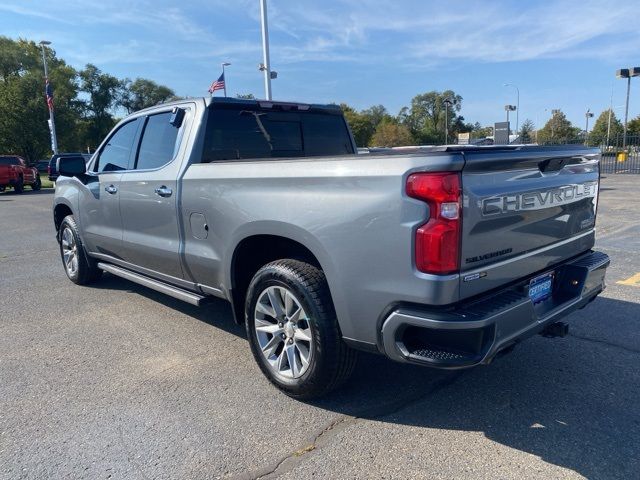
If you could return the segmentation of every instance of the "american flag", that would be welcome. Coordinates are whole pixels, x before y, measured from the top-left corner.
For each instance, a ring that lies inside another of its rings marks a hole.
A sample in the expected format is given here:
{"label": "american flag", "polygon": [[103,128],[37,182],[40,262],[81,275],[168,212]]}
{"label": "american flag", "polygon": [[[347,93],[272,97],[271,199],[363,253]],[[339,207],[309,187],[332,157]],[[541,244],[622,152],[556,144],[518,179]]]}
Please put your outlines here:
{"label": "american flag", "polygon": [[208,90],[208,92],[212,94],[217,90],[223,90],[225,87],[224,73],[222,73],[218,79],[212,83]]}
{"label": "american flag", "polygon": [[46,78],[45,85],[45,90],[46,100],[49,110],[53,110],[53,94],[52,87],[50,83],[48,78]]}

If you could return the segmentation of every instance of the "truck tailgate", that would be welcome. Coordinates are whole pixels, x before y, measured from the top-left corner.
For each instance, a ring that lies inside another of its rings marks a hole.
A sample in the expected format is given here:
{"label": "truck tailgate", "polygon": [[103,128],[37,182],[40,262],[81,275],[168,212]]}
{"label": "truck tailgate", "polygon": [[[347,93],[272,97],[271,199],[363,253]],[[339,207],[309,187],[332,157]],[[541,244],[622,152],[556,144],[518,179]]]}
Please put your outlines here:
{"label": "truck tailgate", "polygon": [[595,222],[599,180],[599,151],[594,148],[564,147],[476,150],[465,151],[465,165],[462,173],[463,205],[462,217],[460,299],[466,298],[537,273],[542,273],[557,263],[577,255],[593,247],[595,235]]}

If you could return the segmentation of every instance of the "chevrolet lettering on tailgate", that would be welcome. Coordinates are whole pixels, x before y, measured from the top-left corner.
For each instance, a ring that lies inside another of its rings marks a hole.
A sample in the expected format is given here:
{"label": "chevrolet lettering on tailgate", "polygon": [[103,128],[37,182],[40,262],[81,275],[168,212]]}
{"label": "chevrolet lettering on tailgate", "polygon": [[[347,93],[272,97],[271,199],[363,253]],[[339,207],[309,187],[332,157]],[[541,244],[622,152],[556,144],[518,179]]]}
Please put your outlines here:
{"label": "chevrolet lettering on tailgate", "polygon": [[585,198],[594,197],[597,195],[597,191],[598,183],[594,181],[577,184],[567,185],[547,190],[488,197],[481,200],[482,206],[482,215],[487,216],[512,212],[532,210],[538,210],[554,206],[559,206],[568,204],[579,201]]}

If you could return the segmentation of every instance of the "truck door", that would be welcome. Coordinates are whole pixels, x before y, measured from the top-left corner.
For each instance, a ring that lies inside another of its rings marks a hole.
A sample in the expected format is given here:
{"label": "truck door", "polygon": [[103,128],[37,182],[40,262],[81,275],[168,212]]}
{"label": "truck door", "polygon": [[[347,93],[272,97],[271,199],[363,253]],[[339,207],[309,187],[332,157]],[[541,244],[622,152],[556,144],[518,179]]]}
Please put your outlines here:
{"label": "truck door", "polygon": [[181,238],[177,212],[178,190],[178,177],[181,165],[180,145],[183,134],[189,122],[189,114],[177,125],[171,109],[148,115],[143,120],[142,132],[138,150],[132,170],[123,173],[120,183],[120,205],[123,230],[123,244],[122,255],[124,260],[138,267],[148,270],[148,274],[158,273],[181,279],[183,275],[180,258],[180,248]]}
{"label": "truck door", "polygon": [[89,251],[120,259],[122,245],[122,227],[119,202],[120,196],[119,188],[122,172],[128,169],[135,151],[134,146],[138,137],[139,128],[142,122],[137,118],[122,125],[110,135],[96,156],[96,160],[91,167],[86,183],[79,190],[79,203],[81,207],[79,211],[83,240]]}

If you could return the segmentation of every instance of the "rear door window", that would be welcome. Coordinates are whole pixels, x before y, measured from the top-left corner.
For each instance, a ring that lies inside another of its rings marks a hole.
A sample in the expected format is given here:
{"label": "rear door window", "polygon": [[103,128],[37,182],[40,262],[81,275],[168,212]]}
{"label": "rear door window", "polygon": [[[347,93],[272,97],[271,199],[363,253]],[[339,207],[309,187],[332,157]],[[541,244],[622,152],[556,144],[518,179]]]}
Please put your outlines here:
{"label": "rear door window", "polygon": [[175,157],[179,143],[179,134],[180,128],[170,124],[171,112],[167,112],[149,116],[143,132],[137,159],[136,170],[154,169],[159,168],[167,164]]}

